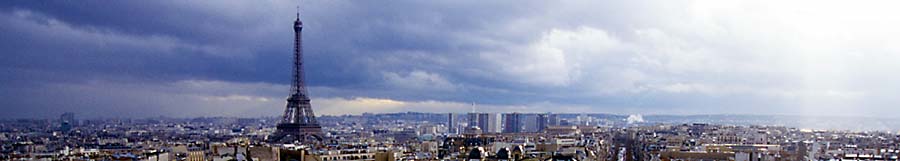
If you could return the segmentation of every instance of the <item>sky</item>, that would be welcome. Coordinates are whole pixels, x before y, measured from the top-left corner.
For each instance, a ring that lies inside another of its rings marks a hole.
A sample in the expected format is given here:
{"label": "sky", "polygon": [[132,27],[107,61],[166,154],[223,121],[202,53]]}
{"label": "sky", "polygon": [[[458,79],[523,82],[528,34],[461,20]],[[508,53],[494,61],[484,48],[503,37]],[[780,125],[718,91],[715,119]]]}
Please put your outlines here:
{"label": "sky", "polygon": [[1,1],[0,5],[0,118],[54,118],[67,111],[85,118],[199,117],[229,116],[240,117],[280,116],[289,90],[293,42],[292,22],[298,9],[304,24],[303,34],[306,75],[314,110],[319,115],[331,115],[392,112],[536,112],[638,114],[762,114],[827,116],[856,116],[897,118],[900,106],[900,15],[896,1],[762,0],[661,0],[484,1],[454,0],[417,1],[413,0],[385,1],[316,0],[304,1]]}

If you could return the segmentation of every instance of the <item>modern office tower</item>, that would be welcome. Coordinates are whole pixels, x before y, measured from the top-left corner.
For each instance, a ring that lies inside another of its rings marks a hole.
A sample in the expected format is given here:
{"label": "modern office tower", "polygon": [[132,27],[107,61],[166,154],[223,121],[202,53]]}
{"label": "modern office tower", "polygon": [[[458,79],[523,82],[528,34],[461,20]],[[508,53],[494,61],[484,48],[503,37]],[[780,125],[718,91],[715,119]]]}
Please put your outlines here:
{"label": "modern office tower", "polygon": [[487,121],[488,121],[486,130],[484,130],[486,134],[487,133],[500,133],[502,129],[502,119],[500,114],[496,113],[490,113],[489,112]]}
{"label": "modern office tower", "polygon": [[490,121],[491,121],[489,113],[479,113],[478,116],[478,122],[477,124],[479,128],[481,128],[483,133],[490,133]]}
{"label": "modern office tower", "polygon": [[574,124],[569,121],[570,120],[561,119],[560,118],[559,125],[564,126],[571,126]]}
{"label": "modern office tower", "polygon": [[556,126],[560,125],[560,120],[558,114],[556,114],[550,113],[552,114],[547,114],[549,115],[548,118],[548,126]]}
{"label": "modern office tower", "polygon": [[459,132],[458,114],[450,113],[448,113],[448,121],[447,125],[446,125],[448,129],[448,133],[453,134],[458,134]]}
{"label": "modern office tower", "polygon": [[488,113],[468,113],[468,123],[467,128],[472,127],[478,127],[478,129],[480,129],[482,133],[490,133],[492,129],[493,130],[495,130],[490,127],[492,121],[496,121],[497,120],[491,118],[492,114]]}
{"label": "modern office tower", "polygon": [[73,125],[77,124],[76,123],[75,116],[75,114],[70,112],[67,112],[60,115],[60,122],[67,122]]}
{"label": "modern office tower", "polygon": [[508,113],[503,115],[505,122],[504,121],[503,133],[517,133],[522,132],[522,126],[520,121],[521,117],[521,113]]}
{"label": "modern office tower", "polygon": [[549,121],[549,114],[536,114],[535,125],[536,123],[536,128],[537,128],[535,132],[542,132],[548,127]]}
{"label": "modern office tower", "polygon": [[593,121],[593,117],[590,116],[585,114],[581,114],[577,116],[575,122],[573,123],[579,126],[591,125],[591,124]]}
{"label": "modern office tower", "polygon": [[521,114],[520,117],[519,121],[522,127],[521,133],[522,132],[536,132],[539,130],[538,123],[538,115],[536,114]]}
{"label": "modern office tower", "polygon": [[60,116],[60,131],[66,132],[71,130],[74,125],[75,127],[76,123],[74,113],[68,112],[64,113]]}
{"label": "modern office tower", "polygon": [[290,93],[287,99],[287,103],[282,120],[277,126],[277,131],[269,138],[274,142],[289,142],[300,141],[306,143],[312,143],[321,141],[323,133],[321,127],[317,121],[311,107],[310,100],[306,87],[305,82],[303,66],[302,29],[302,23],[299,19],[299,11],[293,27],[295,32],[294,59],[291,88]]}
{"label": "modern office tower", "polygon": [[474,113],[474,112],[472,113],[468,113],[467,116],[467,123],[466,127],[467,129],[474,126],[477,127],[478,125],[478,113]]}

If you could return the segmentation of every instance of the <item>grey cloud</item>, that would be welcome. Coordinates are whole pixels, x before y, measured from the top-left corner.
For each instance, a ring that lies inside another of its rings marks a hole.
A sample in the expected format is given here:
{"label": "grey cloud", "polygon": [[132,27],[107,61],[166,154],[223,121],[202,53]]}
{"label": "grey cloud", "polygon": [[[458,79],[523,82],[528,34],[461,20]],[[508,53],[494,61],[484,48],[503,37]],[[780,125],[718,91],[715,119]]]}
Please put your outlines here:
{"label": "grey cloud", "polygon": [[[890,47],[894,33],[877,34],[858,30],[867,26],[890,26],[849,18],[835,19],[855,24],[845,28],[784,8],[763,8],[755,3],[664,1],[576,1],[554,2],[532,1],[303,1],[301,5],[308,79],[314,96],[334,101],[351,101],[355,98],[380,98],[403,102],[439,101],[452,103],[469,102],[496,106],[561,105],[602,112],[629,113],[717,113],[830,114],[848,109],[859,111],[847,115],[862,115],[895,110],[888,107],[895,103],[889,96],[896,94],[898,77],[887,74],[900,69],[894,62],[898,49]],[[0,72],[7,106],[29,114],[21,116],[37,116],[60,105],[15,97],[21,91],[31,97],[52,96],[88,102],[70,105],[88,110],[169,108],[178,106],[225,107],[220,101],[270,100],[267,106],[278,110],[283,92],[268,88],[284,86],[288,80],[292,34],[289,27],[296,2],[280,1],[268,3],[229,1],[213,3],[190,1],[117,2],[95,1],[73,2],[11,2],[0,3],[0,28],[3,32],[0,47],[4,52]],[[252,87],[265,89],[237,88],[232,91],[205,92],[205,87],[166,90],[190,80],[231,84],[267,84]],[[44,93],[59,84],[82,86],[95,92],[95,96],[80,96],[78,90],[63,90],[58,93]],[[104,99],[113,91],[126,93],[131,89],[136,93],[122,94],[123,99]],[[239,104],[241,109],[264,106],[260,104]],[[136,105],[126,104],[124,100],[144,101]],[[203,111],[195,110],[186,114],[207,115]],[[812,7],[826,10],[835,8],[827,5]],[[164,100],[179,100],[168,104],[153,103]],[[776,19],[778,14],[799,16]]]}

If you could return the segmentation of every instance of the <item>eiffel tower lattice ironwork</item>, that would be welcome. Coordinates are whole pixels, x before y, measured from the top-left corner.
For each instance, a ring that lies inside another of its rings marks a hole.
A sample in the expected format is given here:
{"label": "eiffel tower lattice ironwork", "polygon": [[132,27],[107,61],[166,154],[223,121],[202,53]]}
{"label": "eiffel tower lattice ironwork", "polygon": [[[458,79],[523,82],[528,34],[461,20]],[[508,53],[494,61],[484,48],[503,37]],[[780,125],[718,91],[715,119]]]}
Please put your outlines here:
{"label": "eiffel tower lattice ironwork", "polygon": [[321,142],[323,133],[321,127],[317,121],[312,109],[305,83],[303,64],[303,53],[301,32],[303,27],[298,13],[297,18],[294,23],[295,40],[294,53],[294,59],[292,81],[291,87],[283,117],[277,127],[276,131],[269,139],[274,142],[286,143],[303,142],[301,143]]}

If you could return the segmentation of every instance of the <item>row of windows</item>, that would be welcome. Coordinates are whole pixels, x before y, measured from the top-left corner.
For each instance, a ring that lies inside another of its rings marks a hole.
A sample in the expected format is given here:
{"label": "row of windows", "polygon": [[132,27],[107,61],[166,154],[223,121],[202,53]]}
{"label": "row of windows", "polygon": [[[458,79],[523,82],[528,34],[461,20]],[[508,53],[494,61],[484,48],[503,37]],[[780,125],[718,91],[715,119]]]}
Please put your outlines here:
{"label": "row of windows", "polygon": [[343,160],[364,160],[372,158],[374,158],[373,156],[369,155],[357,155],[353,156],[343,156],[323,157],[322,158],[323,161],[327,161],[332,160],[330,161]]}

